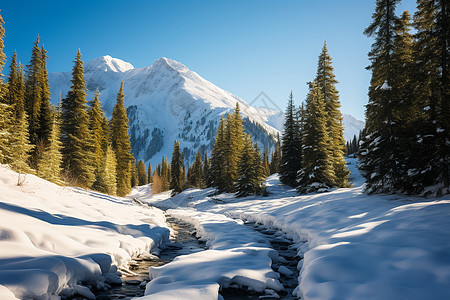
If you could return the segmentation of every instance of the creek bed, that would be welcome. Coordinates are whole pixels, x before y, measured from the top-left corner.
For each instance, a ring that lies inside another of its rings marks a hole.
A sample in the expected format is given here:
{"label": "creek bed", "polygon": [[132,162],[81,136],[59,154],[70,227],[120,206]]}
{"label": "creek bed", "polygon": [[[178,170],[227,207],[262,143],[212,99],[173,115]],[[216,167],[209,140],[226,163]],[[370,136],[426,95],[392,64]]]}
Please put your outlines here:
{"label": "creek bed", "polygon": [[122,275],[122,285],[114,286],[110,289],[96,292],[96,300],[117,299],[130,299],[134,297],[139,297],[144,296],[145,286],[149,279],[149,267],[154,266],[159,266],[164,265],[172,261],[177,256],[193,253],[205,250],[206,248],[205,244],[197,239],[193,233],[195,229],[191,224],[169,217],[165,220],[173,231],[173,235],[170,239],[170,243],[165,248],[161,250],[158,256],[146,256],[133,258],[133,260],[130,264],[130,270],[137,275],[129,276]]}

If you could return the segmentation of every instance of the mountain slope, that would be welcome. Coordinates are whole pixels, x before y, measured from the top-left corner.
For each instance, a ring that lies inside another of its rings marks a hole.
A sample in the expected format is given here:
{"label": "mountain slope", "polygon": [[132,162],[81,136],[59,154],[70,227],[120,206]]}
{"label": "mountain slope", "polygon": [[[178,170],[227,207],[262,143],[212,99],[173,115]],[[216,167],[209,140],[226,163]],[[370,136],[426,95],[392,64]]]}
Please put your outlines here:
{"label": "mountain slope", "polygon": [[[116,100],[116,96],[121,81],[124,81],[125,103],[130,121],[130,133],[133,151],[138,160],[150,161],[155,166],[161,159],[163,155],[170,156],[174,140],[179,139],[185,155],[186,164],[192,163],[196,152],[199,148],[203,152],[212,150],[216,129],[221,117],[232,111],[237,103],[240,107],[246,131],[252,135],[262,148],[273,147],[278,130],[267,123],[277,112],[270,110],[251,107],[240,98],[216,86],[198,75],[179,62],[164,57],[156,60],[151,67],[135,68],[130,64],[109,56],[104,56],[85,63],[85,77],[88,90],[88,100],[92,99],[96,89],[100,90],[100,99],[108,116],[110,116]],[[56,102],[60,94],[64,97],[70,89],[71,72],[50,73],[49,76],[53,103]]]}

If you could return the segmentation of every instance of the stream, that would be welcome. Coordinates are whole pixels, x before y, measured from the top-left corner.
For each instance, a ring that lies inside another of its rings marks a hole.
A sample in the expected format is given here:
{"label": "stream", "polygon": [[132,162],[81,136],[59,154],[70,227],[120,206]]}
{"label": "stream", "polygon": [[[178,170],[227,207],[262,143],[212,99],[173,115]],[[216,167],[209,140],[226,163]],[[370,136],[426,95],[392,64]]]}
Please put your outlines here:
{"label": "stream", "polygon": [[193,233],[196,229],[190,224],[167,216],[166,220],[169,226],[173,231],[173,236],[170,237],[170,243],[166,245],[166,248],[162,249],[158,255],[138,257],[135,257],[130,264],[130,270],[137,275],[131,276],[122,275],[122,285],[118,286],[114,286],[110,289],[95,293],[97,300],[116,299],[131,299],[134,297],[139,297],[144,296],[145,287],[149,279],[149,267],[154,266],[160,266],[171,262],[175,257],[205,250],[206,248],[205,243],[197,239]]}
{"label": "stream", "polygon": [[[154,266],[160,266],[168,263],[174,260],[178,256],[198,252],[207,249],[205,242],[201,241],[196,238],[194,226],[183,221],[167,216],[166,220],[173,233],[170,238],[170,242],[162,249],[158,255],[145,255],[136,257],[130,262],[129,267],[134,275],[122,274],[122,284],[113,286],[109,290],[94,291],[97,300],[116,299],[129,299],[144,296],[145,287],[149,280],[149,267]],[[248,227],[260,233],[269,241],[271,245],[280,255],[280,261],[272,263],[272,269],[281,275],[279,279],[280,283],[284,286],[285,290],[279,292],[275,295],[257,293],[247,288],[241,288],[231,285],[228,289],[223,289],[219,292],[224,300],[232,300],[247,299],[251,300],[262,299],[297,299],[292,293],[298,284],[298,275],[297,265],[300,259],[297,255],[297,251],[292,247],[293,241],[287,238],[285,234],[277,230],[266,227],[260,224],[245,221],[244,224]],[[70,299],[78,300],[85,299],[82,297],[74,297]]]}

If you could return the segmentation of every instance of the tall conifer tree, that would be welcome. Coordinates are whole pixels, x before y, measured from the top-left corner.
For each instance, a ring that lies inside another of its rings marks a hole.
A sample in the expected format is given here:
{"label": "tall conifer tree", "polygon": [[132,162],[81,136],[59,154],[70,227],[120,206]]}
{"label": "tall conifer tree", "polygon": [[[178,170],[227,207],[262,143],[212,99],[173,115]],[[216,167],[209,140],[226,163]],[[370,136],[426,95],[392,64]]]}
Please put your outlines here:
{"label": "tall conifer tree", "polygon": [[171,165],[171,175],[170,186],[169,188],[173,190],[172,192],[172,196],[176,195],[182,191],[181,184],[181,175],[182,169],[181,160],[180,145],[178,140],[175,140],[173,149]]}
{"label": "tall conifer tree", "polygon": [[416,163],[410,172],[412,176],[411,181],[416,183],[417,192],[423,192],[427,186],[438,185],[441,189],[440,193],[449,193],[450,139],[450,96],[449,63],[450,59],[449,46],[450,27],[449,23],[450,15],[450,5],[448,1],[440,0],[417,0],[417,11],[414,16],[414,21],[416,32],[416,45],[414,53],[417,63],[414,82],[418,105],[421,113],[414,128],[420,129],[417,140],[415,155],[413,159]]}
{"label": "tall conifer tree", "polygon": [[301,135],[298,118],[294,104],[293,94],[291,91],[289,98],[285,116],[284,130],[282,135],[281,156],[281,160],[279,169],[280,179],[282,183],[293,187],[297,187],[297,174],[302,166],[302,152]]}
{"label": "tall conifer tree", "polygon": [[123,83],[122,81],[117,98],[117,101],[114,107],[110,124],[111,124],[111,130],[112,146],[116,154],[117,166],[117,195],[124,196],[131,191],[131,162],[133,158],[131,154],[131,148],[128,130],[128,118],[126,112],[124,101]]}
{"label": "tall conifer tree", "polygon": [[138,173],[138,185],[141,186],[147,184],[147,176],[145,168],[145,165],[143,161],[139,159],[137,167]]}
{"label": "tall conifer tree", "polygon": [[336,180],[335,185],[342,187],[348,187],[348,178],[349,172],[344,158],[345,150],[345,141],[343,135],[342,115],[340,111],[340,106],[339,95],[335,85],[339,82],[335,79],[334,70],[332,64],[332,60],[328,52],[326,43],[325,41],[321,53],[319,57],[317,74],[316,79],[316,84],[321,91],[324,98],[325,106],[325,112],[327,120],[326,124],[329,137],[329,143],[328,148],[332,162]]}
{"label": "tall conifer tree", "polygon": [[395,123],[395,114],[400,108],[393,88],[395,73],[393,56],[395,31],[398,20],[395,14],[395,9],[400,0],[377,0],[375,12],[373,16],[373,22],[363,31],[369,37],[374,36],[375,40],[369,53],[370,64],[368,69],[372,71],[372,76],[369,91],[369,102],[366,107],[366,125],[365,129],[366,135],[363,139],[362,151],[360,152],[362,173],[366,180],[366,189],[369,193],[391,191],[398,174],[398,165],[401,160],[399,156],[400,152]]}
{"label": "tall conifer tree", "polygon": [[62,99],[62,124],[61,128],[62,134],[61,140],[63,144],[63,166],[69,180],[75,184],[84,187],[90,187],[93,183],[95,179],[94,171],[95,167],[92,161],[93,149],[93,142],[89,126],[89,116],[87,112],[86,91],[83,68],[80,51],[79,49],[74,62],[72,74],[72,86],[66,98]]}
{"label": "tall conifer tree", "polygon": [[151,163],[149,161],[147,172],[148,172],[147,179],[148,177],[148,182],[146,183],[152,183],[153,174],[152,171]]}
{"label": "tall conifer tree", "polygon": [[307,99],[305,114],[305,125],[303,131],[303,153],[302,168],[298,175],[298,181],[299,185],[298,190],[301,193],[307,193],[317,191],[324,191],[333,186],[336,181],[333,166],[333,162],[330,158],[330,152],[328,147],[330,140],[327,130],[327,116],[325,112],[325,107],[324,98],[320,88],[312,81]]}

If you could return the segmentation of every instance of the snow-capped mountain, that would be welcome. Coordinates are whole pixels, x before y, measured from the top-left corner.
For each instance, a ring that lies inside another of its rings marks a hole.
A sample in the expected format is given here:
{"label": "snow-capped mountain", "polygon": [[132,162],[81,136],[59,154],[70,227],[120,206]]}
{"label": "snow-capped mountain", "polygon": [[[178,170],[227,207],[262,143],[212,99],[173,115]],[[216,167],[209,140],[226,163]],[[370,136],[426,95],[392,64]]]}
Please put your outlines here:
{"label": "snow-capped mountain", "polygon": [[[174,139],[178,139],[185,154],[186,164],[192,163],[198,148],[203,152],[212,150],[217,126],[221,117],[234,109],[237,103],[239,103],[245,129],[262,148],[273,146],[277,135],[279,131],[274,127],[279,117],[279,112],[267,109],[252,107],[240,98],[216,86],[178,62],[164,57],[156,60],[151,67],[134,68],[131,64],[109,56],[104,56],[88,62],[84,65],[88,99],[92,99],[97,87],[100,92],[100,99],[107,115],[110,116],[115,103],[121,80],[124,82],[125,103],[130,121],[129,128],[133,152],[136,158],[146,162],[151,161],[153,166],[160,162],[163,155],[171,156]],[[71,72],[49,73],[52,100],[55,104],[60,96],[65,97],[70,88]]]}
{"label": "snow-capped mountain", "polygon": [[353,139],[354,135],[358,136],[360,132],[364,129],[365,123],[353,117],[352,115],[343,113],[343,117],[344,135],[344,139],[347,141]]}

